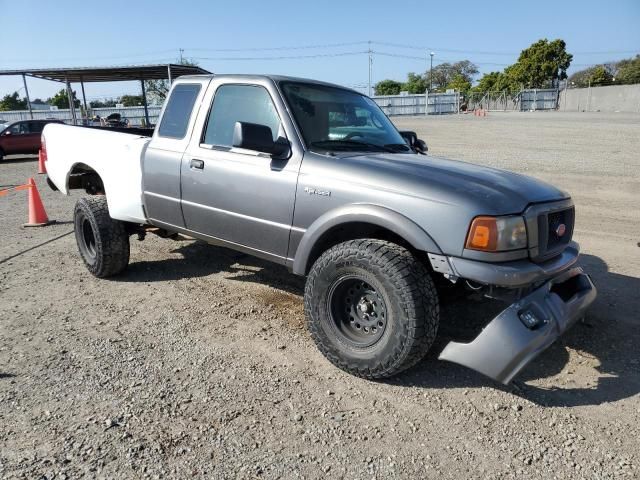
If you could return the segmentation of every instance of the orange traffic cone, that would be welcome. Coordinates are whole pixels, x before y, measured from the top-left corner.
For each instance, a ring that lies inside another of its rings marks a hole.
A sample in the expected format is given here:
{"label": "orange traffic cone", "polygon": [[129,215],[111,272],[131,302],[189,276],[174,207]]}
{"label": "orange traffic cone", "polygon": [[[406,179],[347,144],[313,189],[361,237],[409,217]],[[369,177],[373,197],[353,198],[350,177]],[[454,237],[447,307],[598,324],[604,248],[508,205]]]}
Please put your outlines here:
{"label": "orange traffic cone", "polygon": [[47,173],[42,150],[41,148],[38,153],[38,174],[45,174]]}
{"label": "orange traffic cone", "polygon": [[34,227],[45,226],[55,222],[49,220],[40,196],[33,178],[29,178],[28,183],[29,188],[28,191],[28,202],[29,214],[28,223],[22,225],[24,227]]}

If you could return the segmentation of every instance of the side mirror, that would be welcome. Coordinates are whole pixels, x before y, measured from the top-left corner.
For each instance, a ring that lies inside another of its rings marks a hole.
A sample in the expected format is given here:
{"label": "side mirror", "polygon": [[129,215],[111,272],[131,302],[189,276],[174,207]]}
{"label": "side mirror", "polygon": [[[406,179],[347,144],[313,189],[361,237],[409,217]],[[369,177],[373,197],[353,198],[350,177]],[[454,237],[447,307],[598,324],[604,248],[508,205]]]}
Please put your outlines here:
{"label": "side mirror", "polygon": [[420,154],[426,155],[428,148],[427,143],[420,139],[416,139],[416,140],[413,147],[416,152]]}
{"label": "side mirror", "polygon": [[236,122],[234,128],[232,145],[234,147],[258,151],[271,154],[274,158],[282,158],[287,156],[290,151],[290,146],[289,141],[282,137],[280,137],[274,142],[272,131],[268,126],[245,122]]}
{"label": "side mirror", "polygon": [[9,136],[13,133],[9,130],[6,131],[1,134],[4,136]]}
{"label": "side mirror", "polygon": [[412,131],[399,131],[399,132],[411,149],[415,151],[416,153],[425,155],[428,150],[427,144],[422,140],[418,138],[416,132]]}

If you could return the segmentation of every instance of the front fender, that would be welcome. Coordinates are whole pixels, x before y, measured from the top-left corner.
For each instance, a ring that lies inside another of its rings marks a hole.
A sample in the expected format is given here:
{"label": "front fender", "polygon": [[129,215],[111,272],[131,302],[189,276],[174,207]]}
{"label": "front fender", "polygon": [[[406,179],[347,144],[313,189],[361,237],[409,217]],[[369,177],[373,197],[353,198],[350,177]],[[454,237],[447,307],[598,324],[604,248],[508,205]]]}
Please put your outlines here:
{"label": "front fender", "polygon": [[431,236],[412,220],[397,212],[381,206],[369,204],[350,204],[328,211],[316,219],[306,231],[301,240],[296,251],[292,269],[295,274],[306,275],[307,265],[313,248],[326,232],[335,227],[356,222],[372,224],[391,231],[400,236],[416,249],[433,253],[442,254],[441,250]]}

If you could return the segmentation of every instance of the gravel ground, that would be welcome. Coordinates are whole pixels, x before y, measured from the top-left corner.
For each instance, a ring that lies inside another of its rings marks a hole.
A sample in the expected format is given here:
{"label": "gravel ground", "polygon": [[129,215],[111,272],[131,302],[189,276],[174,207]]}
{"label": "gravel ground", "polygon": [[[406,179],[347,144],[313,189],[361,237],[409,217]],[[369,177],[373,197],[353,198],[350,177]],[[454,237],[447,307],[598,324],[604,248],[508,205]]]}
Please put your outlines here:
{"label": "gravel ground", "polygon": [[[0,198],[0,477],[5,478],[389,478],[639,478],[640,393],[640,213],[640,117],[618,114],[510,113],[478,118],[470,115],[395,119],[399,127],[415,129],[429,144],[432,153],[505,168],[549,180],[573,193],[577,206],[576,239],[584,246],[582,261],[599,287],[599,296],[585,322],[577,325],[523,372],[510,387],[504,387],[462,367],[435,360],[438,352],[453,336],[464,336],[501,309],[495,303],[475,298],[442,308],[440,339],[423,363],[393,381],[376,383],[354,378],[335,369],[317,352],[303,326],[302,281],[283,269],[238,253],[188,240],[172,241],[150,236],[143,242],[132,240],[132,261],[126,274],[107,281],[93,278],[81,264],[72,233],[72,207],[79,194],[66,198],[47,189],[42,176],[36,179],[49,215],[59,223],[42,229],[21,229],[26,217],[25,191]],[[0,163],[0,188],[22,183],[37,170],[35,159],[13,158]]]}

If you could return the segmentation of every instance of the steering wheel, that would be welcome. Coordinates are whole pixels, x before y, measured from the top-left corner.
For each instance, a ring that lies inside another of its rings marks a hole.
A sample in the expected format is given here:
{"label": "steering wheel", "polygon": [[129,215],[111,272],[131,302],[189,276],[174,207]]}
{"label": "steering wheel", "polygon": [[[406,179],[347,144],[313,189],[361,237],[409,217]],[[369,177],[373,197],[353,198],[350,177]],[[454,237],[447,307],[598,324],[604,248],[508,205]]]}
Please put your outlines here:
{"label": "steering wheel", "polygon": [[351,132],[341,139],[343,140],[349,140],[355,137],[364,137],[364,135],[363,133],[355,132]]}

